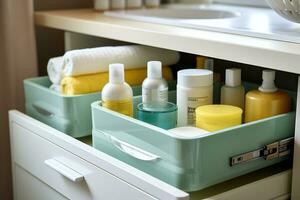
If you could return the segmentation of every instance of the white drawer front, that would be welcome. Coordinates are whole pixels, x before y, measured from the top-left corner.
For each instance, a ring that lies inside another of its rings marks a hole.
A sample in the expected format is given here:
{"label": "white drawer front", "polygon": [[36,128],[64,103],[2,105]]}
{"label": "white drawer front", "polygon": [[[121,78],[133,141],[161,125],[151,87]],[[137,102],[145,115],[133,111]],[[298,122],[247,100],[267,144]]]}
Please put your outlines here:
{"label": "white drawer front", "polygon": [[103,199],[116,200],[124,199],[137,200],[153,200],[154,198],[142,191],[130,185],[122,180],[95,166],[87,162],[67,151],[44,139],[19,125],[20,124],[13,123],[12,127],[13,151],[14,162],[22,167],[66,197],[73,200]]}
{"label": "white drawer front", "polygon": [[15,175],[16,175],[14,191],[14,200],[69,200],[66,198],[61,194],[50,187],[46,184],[41,181],[19,166],[15,164]]}

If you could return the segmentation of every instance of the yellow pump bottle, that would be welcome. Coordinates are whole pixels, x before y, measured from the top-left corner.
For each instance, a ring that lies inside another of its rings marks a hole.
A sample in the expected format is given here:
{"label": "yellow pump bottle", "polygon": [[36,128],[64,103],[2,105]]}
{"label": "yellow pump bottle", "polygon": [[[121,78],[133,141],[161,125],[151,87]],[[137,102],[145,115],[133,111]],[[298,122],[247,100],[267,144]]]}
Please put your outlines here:
{"label": "yellow pump bottle", "polygon": [[284,113],[291,111],[291,97],[286,93],[278,90],[274,83],[275,79],[275,71],[271,70],[263,70],[263,82],[259,89],[251,91],[246,94],[245,105],[245,122],[249,122],[265,118]]}

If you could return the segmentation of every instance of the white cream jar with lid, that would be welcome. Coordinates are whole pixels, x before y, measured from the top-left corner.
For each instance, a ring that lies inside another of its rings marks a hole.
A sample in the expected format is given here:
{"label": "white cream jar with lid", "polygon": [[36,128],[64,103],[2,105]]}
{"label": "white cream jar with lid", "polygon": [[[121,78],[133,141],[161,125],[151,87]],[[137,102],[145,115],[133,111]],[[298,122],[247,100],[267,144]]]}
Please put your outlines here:
{"label": "white cream jar with lid", "polygon": [[178,118],[178,127],[182,126],[193,125],[195,124],[195,109],[200,106],[204,105],[213,104],[213,72],[209,70],[201,69],[187,69],[178,71],[177,93]]}

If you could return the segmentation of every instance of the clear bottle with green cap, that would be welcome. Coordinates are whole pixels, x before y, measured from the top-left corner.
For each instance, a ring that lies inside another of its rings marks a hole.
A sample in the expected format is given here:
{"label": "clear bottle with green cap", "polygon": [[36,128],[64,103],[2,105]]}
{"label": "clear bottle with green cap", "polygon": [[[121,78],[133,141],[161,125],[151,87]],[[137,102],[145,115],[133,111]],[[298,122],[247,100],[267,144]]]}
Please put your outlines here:
{"label": "clear bottle with green cap", "polygon": [[109,81],[104,87],[102,91],[102,106],[114,111],[121,113],[128,116],[133,116],[133,92],[131,87],[125,82],[124,71],[124,65],[122,64],[110,64],[109,67]]}

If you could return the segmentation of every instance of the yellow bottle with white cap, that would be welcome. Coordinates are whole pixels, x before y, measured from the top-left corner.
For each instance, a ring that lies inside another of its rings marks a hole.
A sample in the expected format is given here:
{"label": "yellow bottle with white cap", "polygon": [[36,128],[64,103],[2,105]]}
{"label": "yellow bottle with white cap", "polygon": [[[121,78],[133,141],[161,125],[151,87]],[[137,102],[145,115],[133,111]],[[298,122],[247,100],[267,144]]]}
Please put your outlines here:
{"label": "yellow bottle with white cap", "polygon": [[133,116],[133,92],[131,87],[125,82],[124,73],[124,65],[122,64],[110,64],[109,67],[109,83],[107,83],[104,87],[102,91],[102,106],[114,111],[121,113],[128,116]]}
{"label": "yellow bottle with white cap", "polygon": [[264,70],[262,75],[263,81],[262,85],[260,86],[258,90],[251,91],[246,94],[245,107],[245,122],[249,122],[261,119],[288,112],[291,110],[291,97],[286,93],[278,90],[274,83],[275,79],[275,71],[271,70]]}

